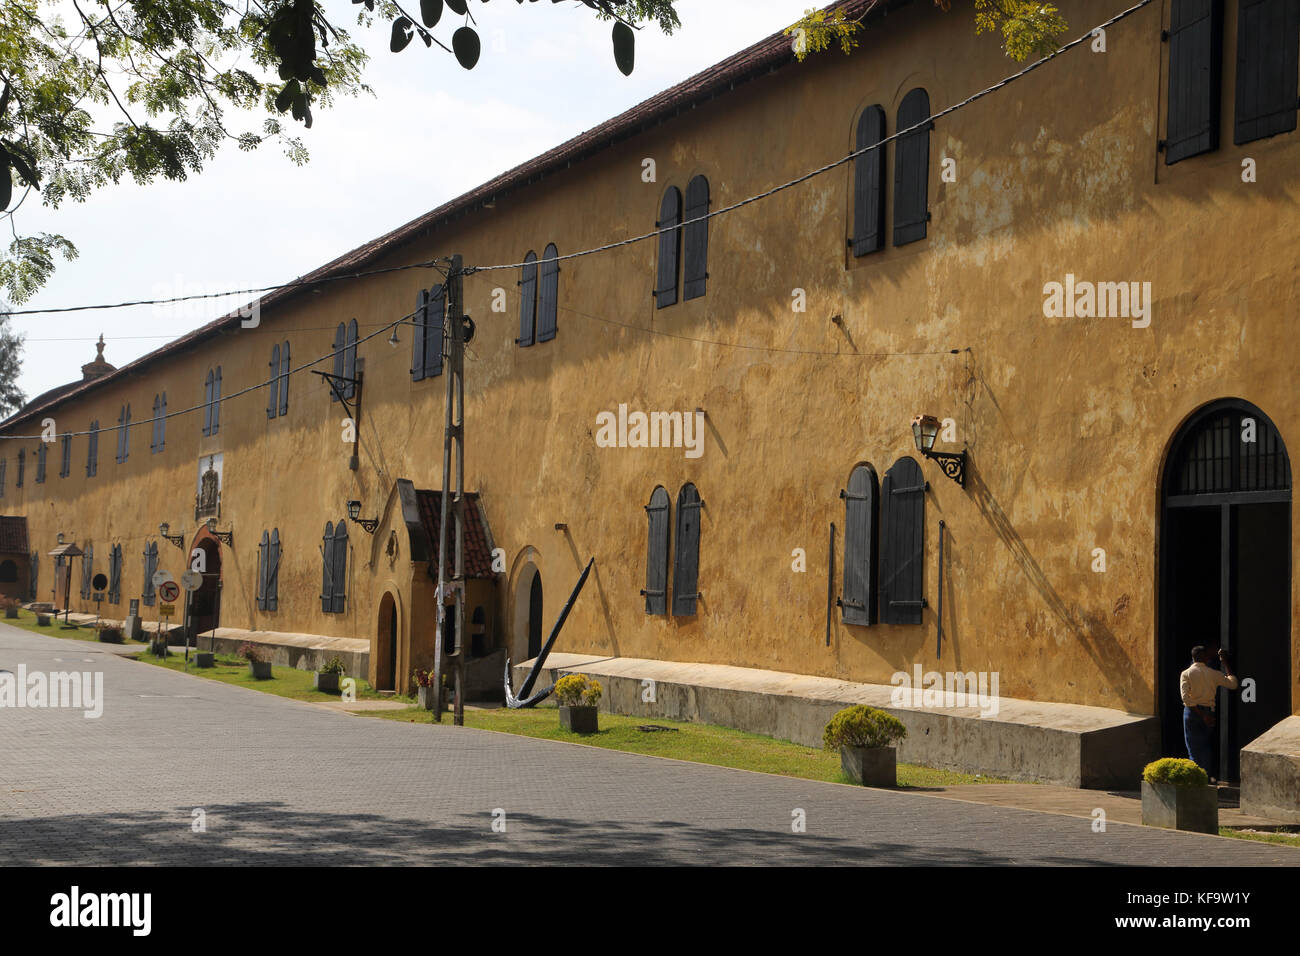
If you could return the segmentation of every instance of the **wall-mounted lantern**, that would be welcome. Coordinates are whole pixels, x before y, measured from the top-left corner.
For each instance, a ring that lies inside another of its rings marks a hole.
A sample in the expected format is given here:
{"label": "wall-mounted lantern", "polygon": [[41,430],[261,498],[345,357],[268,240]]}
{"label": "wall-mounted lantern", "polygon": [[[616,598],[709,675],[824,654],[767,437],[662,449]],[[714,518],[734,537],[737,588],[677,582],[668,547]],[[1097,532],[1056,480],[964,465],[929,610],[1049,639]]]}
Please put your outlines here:
{"label": "wall-mounted lantern", "polygon": [[216,529],[216,517],[209,517],[206,523],[206,527],[209,532],[221,542],[229,546],[233,546],[233,532],[229,531],[221,532]]}
{"label": "wall-mounted lantern", "polygon": [[164,522],[159,525],[159,535],[179,549],[184,550],[184,534],[173,535],[169,534],[170,528],[169,523]]}
{"label": "wall-mounted lantern", "polygon": [[57,543],[62,546],[65,542],[65,536],[63,532],[59,532],[57,536]]}
{"label": "wall-mounted lantern", "polygon": [[968,452],[952,453],[934,452],[933,448],[941,426],[940,419],[930,415],[916,415],[911,424],[916,448],[923,456],[938,462],[944,474],[964,488],[965,470]]}
{"label": "wall-mounted lantern", "polygon": [[369,534],[373,534],[378,526],[378,516],[370,519],[366,519],[360,518],[361,506],[360,500],[352,499],[347,502],[347,514],[349,519],[358,524]]}

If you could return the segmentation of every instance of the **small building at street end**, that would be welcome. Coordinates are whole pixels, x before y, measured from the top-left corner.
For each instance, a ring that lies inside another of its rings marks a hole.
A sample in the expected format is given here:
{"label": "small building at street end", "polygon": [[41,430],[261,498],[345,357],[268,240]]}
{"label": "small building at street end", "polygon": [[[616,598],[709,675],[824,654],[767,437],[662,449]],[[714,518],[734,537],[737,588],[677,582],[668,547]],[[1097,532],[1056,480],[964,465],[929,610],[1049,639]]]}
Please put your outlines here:
{"label": "small building at street end", "polygon": [[[779,33],[319,268],[248,309],[218,318],[117,369],[99,353],[79,379],[39,397],[0,425],[0,535],[0,590],[93,613],[93,574],[106,574],[105,617],[137,597],[146,623],[157,618],[154,570],[182,571],[200,551],[205,583],[193,596],[193,628],[262,642],[363,641],[355,658],[374,687],[410,692],[413,669],[433,664],[445,410],[446,258],[464,257],[464,308],[475,324],[465,363],[466,648],[475,688],[500,694],[503,667],[535,658],[588,558],[595,566],[556,643],[557,660],[610,680],[609,707],[727,723],[813,742],[824,718],[849,700],[890,706],[912,729],[900,757],[1023,778],[1132,789],[1146,760],[1184,753],[1179,677],[1195,644],[1227,649],[1243,688],[1221,694],[1212,776],[1240,783],[1242,806],[1300,822],[1300,680],[1290,448],[1300,443],[1299,349],[1292,322],[1300,255],[1297,19],[1293,1],[1155,0],[1008,85],[946,112],[1020,68],[964,14],[921,2],[847,2],[844,12],[865,17],[858,50],[797,59]],[[986,679],[995,707],[891,696],[914,674]],[[1110,20],[1124,5],[1084,0],[1069,9],[1072,36]]]}

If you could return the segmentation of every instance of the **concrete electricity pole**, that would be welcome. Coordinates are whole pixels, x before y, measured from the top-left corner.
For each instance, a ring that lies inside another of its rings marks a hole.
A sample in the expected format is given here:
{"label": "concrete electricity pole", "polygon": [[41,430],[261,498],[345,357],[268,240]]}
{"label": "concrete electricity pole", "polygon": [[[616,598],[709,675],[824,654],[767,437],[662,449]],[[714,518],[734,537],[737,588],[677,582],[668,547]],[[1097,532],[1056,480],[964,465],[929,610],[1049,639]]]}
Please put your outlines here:
{"label": "concrete electricity pole", "polygon": [[[464,573],[464,400],[463,365],[466,321],[463,312],[463,257],[455,254],[452,258],[445,288],[447,309],[443,326],[446,344],[446,405],[441,506],[439,536],[436,646],[434,676],[434,720],[440,723],[443,707],[442,666],[446,609],[445,596],[449,588],[454,591],[453,624],[454,646],[448,656],[454,675],[454,725],[463,725],[464,667],[463,645],[465,584]],[[446,575],[449,505],[454,504],[454,569],[450,583]],[[453,444],[456,462],[454,497],[450,493]]]}

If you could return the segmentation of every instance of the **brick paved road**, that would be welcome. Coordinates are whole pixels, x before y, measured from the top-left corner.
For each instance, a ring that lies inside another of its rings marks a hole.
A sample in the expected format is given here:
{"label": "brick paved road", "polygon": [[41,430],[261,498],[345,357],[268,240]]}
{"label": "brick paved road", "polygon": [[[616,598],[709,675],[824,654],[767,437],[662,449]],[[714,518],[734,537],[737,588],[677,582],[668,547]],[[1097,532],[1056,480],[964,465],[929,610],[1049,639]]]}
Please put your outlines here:
{"label": "brick paved road", "polygon": [[[1113,824],[1105,834],[1092,834],[1088,820],[928,797],[787,779],[486,732],[355,717],[122,659],[92,643],[59,640],[0,625],[0,670],[90,668],[104,672],[106,699],[103,717],[90,721],[75,711],[0,709],[0,864],[355,864],[547,862],[761,864],[1298,864],[1296,849]],[[807,833],[791,832],[792,809],[806,810]],[[491,831],[493,808],[506,810],[507,833]],[[206,811],[207,832],[191,832],[192,809]]]}

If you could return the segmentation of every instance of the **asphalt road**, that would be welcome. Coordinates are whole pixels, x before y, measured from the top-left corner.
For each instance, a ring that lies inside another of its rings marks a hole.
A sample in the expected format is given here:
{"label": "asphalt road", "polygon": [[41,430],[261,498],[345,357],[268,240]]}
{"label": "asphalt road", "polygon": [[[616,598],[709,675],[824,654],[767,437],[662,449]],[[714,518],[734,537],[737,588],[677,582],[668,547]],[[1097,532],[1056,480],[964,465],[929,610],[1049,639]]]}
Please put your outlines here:
{"label": "asphalt road", "polygon": [[[0,624],[0,670],[38,672],[81,670],[103,673],[103,716],[89,720],[73,709],[0,708],[0,864],[392,865],[397,864],[693,864],[1224,865],[1300,863],[1295,849],[1114,823],[1096,834],[1086,819],[967,803],[930,796],[804,781],[462,728],[410,724],[352,716],[123,659],[116,648],[47,637]],[[802,811],[807,829],[795,833],[796,811]],[[205,828],[195,832],[196,810]]]}

